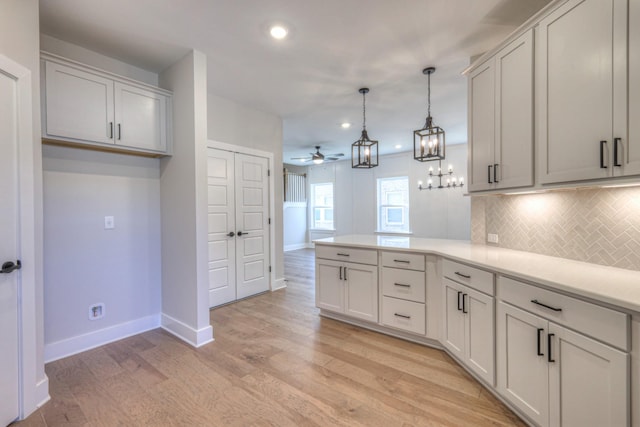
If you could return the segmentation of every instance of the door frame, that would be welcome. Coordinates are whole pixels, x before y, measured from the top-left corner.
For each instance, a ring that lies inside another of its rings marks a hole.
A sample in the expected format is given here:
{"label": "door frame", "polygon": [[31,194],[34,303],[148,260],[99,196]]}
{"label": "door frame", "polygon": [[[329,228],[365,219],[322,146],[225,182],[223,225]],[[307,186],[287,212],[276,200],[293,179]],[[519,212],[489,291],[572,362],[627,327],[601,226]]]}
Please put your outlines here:
{"label": "door frame", "polygon": [[269,216],[271,220],[269,226],[269,252],[269,264],[271,267],[271,271],[269,274],[269,287],[272,292],[285,286],[276,286],[275,233],[275,196],[274,198],[275,189],[274,154],[266,151],[231,144],[208,139],[206,148],[210,148],[267,158],[268,162],[268,167],[271,172],[268,177],[269,193]]}
{"label": "door frame", "polygon": [[19,362],[19,415],[22,420],[50,399],[47,375],[44,372],[44,348],[42,266],[42,251],[41,228],[42,220],[41,203],[35,196],[41,197],[41,187],[36,179],[36,168],[41,168],[40,146],[36,141],[34,133],[33,83],[31,70],[0,53],[0,71],[16,80],[17,92],[17,157],[18,197],[17,204],[19,212],[17,235],[19,252],[16,256],[23,262],[18,276],[19,298],[18,316],[19,338],[18,358]]}

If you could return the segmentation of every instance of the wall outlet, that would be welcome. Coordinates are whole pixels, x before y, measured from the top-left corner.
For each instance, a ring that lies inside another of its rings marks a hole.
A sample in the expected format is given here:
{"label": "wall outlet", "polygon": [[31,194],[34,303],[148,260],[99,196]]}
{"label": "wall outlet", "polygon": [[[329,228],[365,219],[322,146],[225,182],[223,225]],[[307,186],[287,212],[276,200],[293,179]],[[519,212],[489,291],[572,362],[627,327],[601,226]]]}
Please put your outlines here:
{"label": "wall outlet", "polygon": [[89,311],[89,319],[92,320],[96,320],[101,318],[104,317],[105,313],[105,304],[103,303],[98,303],[90,306]]}
{"label": "wall outlet", "polygon": [[487,238],[488,243],[492,243],[496,244],[500,242],[499,241],[498,234],[488,233]]}
{"label": "wall outlet", "polygon": [[115,223],[114,216],[105,216],[104,219],[104,229],[107,230],[114,229],[115,227]]}

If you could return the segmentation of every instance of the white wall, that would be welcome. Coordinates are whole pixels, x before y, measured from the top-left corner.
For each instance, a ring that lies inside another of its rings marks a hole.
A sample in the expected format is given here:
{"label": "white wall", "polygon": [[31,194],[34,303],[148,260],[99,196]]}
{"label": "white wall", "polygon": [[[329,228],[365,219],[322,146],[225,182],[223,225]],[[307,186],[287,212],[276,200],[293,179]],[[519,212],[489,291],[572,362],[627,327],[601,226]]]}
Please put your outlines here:
{"label": "white wall", "polygon": [[275,257],[276,261],[275,270],[277,282],[284,278],[283,237],[283,201],[282,152],[283,148],[282,137],[282,119],[278,116],[246,107],[227,99],[208,93],[208,119],[207,123],[208,139],[220,142],[266,151],[274,154],[274,169],[275,187],[274,191],[275,209],[275,215],[273,219],[275,227]]}
{"label": "white wall", "polygon": [[[410,225],[413,236],[420,237],[470,240],[470,198],[463,195],[467,189],[447,189],[419,191],[417,183],[420,179],[426,185],[429,166],[433,166],[437,171],[437,162],[427,162],[423,163],[413,160],[412,153],[404,153],[381,156],[378,167],[370,169],[352,169],[350,161],[341,161],[319,165],[309,166],[309,183],[335,182],[334,197],[335,235],[356,234],[370,234],[376,232],[376,179],[385,177],[408,176],[410,188]],[[459,144],[447,146],[447,159],[441,164],[444,170],[452,163],[455,172],[461,172],[466,180],[466,162],[467,150],[466,145]],[[310,239],[326,237],[327,233],[311,232]]]}
{"label": "white wall", "polygon": [[[158,160],[135,156],[52,146],[43,146],[45,234],[45,355],[47,360],[53,360],[123,336],[159,326],[160,296],[160,188]],[[90,304],[105,303],[105,317],[91,322],[88,315]],[[104,219],[107,215],[115,217],[115,230],[104,230]]]}
{"label": "white wall", "polygon": [[21,395],[23,407],[21,416],[27,416],[48,398],[48,382],[44,370],[44,353],[42,243],[42,182],[40,140],[41,131],[40,120],[39,43],[39,12],[37,0],[2,0],[0,18],[0,53],[27,68],[31,71],[32,94],[32,143],[23,145],[19,148],[21,180],[20,184],[21,194],[21,255],[23,262],[23,268],[21,274],[22,314],[21,346],[23,350]]}
{"label": "white wall", "polygon": [[193,51],[160,74],[160,85],[173,92],[173,130],[174,156],[161,159],[162,268],[162,326],[197,347],[212,340],[212,331],[209,320],[208,292],[207,205],[207,140],[206,57],[201,52]]}

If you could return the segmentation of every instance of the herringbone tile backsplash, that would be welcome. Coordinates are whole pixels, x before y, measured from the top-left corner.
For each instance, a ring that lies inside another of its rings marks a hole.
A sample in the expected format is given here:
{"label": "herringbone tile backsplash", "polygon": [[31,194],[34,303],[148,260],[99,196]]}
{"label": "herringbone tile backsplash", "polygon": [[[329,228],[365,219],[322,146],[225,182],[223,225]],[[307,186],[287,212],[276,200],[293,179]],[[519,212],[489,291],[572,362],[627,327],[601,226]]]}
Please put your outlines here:
{"label": "herringbone tile backsplash", "polygon": [[587,189],[560,191],[538,194],[503,196],[473,196],[471,204],[471,237],[473,243],[486,244],[487,233],[499,234],[499,242],[497,246],[627,269],[640,270],[640,186],[631,188]]}

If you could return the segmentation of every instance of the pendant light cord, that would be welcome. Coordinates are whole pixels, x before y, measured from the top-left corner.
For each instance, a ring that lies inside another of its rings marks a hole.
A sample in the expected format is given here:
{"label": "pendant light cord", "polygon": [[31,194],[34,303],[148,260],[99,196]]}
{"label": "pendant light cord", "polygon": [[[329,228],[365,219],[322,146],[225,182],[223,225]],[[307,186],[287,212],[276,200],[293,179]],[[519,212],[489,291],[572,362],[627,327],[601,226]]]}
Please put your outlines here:
{"label": "pendant light cord", "polygon": [[366,109],[365,98],[366,94],[367,93],[363,92],[363,131],[366,130]]}
{"label": "pendant light cord", "polygon": [[432,116],[431,115],[430,110],[431,105],[430,98],[430,77],[431,73],[430,73],[426,76],[428,76],[428,117]]}

